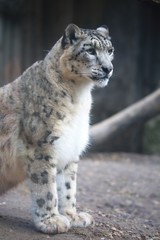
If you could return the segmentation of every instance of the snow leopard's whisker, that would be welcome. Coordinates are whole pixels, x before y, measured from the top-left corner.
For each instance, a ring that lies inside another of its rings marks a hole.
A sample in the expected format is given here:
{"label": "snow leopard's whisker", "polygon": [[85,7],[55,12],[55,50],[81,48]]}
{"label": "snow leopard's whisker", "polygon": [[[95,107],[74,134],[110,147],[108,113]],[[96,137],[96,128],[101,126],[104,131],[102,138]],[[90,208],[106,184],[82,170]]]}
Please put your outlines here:
{"label": "snow leopard's whisker", "polygon": [[90,76],[90,74],[88,73],[82,72],[84,73],[78,72],[77,73],[77,74],[82,75],[86,75]]}

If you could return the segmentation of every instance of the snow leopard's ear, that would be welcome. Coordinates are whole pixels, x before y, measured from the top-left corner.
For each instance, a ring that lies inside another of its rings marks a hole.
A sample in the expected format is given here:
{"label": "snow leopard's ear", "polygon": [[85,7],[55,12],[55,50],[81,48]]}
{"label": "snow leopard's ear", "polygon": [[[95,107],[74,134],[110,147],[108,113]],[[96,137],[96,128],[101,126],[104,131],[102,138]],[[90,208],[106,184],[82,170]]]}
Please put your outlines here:
{"label": "snow leopard's ear", "polygon": [[109,35],[109,30],[107,26],[105,25],[101,25],[103,26],[99,27],[96,29],[103,37],[108,39],[109,41],[111,38]]}
{"label": "snow leopard's ear", "polygon": [[65,30],[64,34],[62,38],[62,48],[64,48],[68,45],[71,45],[75,43],[80,35],[81,32],[79,27],[74,24],[69,24]]}

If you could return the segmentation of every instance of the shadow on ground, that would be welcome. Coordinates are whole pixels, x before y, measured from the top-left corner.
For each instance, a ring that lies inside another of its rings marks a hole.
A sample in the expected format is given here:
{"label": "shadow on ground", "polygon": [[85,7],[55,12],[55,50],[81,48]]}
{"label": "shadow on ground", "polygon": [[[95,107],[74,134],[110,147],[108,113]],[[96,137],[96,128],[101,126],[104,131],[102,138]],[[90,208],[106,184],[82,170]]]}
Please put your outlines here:
{"label": "shadow on ground", "polygon": [[6,194],[0,197],[0,240],[10,240],[14,239],[19,240],[40,240],[44,239],[65,240],[112,240],[160,240],[160,157],[152,156],[146,156],[131,154],[94,154],[82,160],[79,166],[78,191],[77,197],[78,199],[78,208],[85,210],[92,214],[96,220],[96,224],[94,228],[78,229],[71,229],[67,234],[51,235],[47,235],[37,232],[32,223],[30,211],[30,196],[25,183],[21,184],[17,188],[10,191]]}

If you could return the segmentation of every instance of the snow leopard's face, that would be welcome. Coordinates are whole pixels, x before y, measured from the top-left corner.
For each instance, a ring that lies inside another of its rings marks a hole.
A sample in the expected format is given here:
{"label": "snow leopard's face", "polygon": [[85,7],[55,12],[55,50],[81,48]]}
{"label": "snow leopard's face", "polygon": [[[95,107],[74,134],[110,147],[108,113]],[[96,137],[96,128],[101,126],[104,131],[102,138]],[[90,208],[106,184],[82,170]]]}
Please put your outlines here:
{"label": "snow leopard's face", "polygon": [[109,79],[112,75],[113,71],[113,66],[112,64],[114,49],[110,40],[108,30],[105,26],[100,27],[95,30],[81,29],[75,25],[71,24],[66,28],[64,35],[62,39],[62,47],[64,51],[60,59],[60,66],[64,75],[70,79],[79,80],[91,81],[98,86],[103,87],[107,85]]}

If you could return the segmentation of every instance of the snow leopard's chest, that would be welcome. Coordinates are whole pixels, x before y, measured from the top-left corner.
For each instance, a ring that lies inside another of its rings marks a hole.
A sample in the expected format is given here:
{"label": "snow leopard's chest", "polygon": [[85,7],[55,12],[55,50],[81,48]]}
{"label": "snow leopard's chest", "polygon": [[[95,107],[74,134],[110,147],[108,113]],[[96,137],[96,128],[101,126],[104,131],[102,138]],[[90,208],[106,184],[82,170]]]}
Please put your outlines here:
{"label": "snow leopard's chest", "polygon": [[62,134],[60,138],[56,141],[56,145],[55,146],[58,163],[58,167],[59,169],[63,169],[70,161],[76,161],[76,158],[78,158],[80,154],[84,151],[87,145],[88,141],[89,118],[89,107],[85,108],[87,107],[83,105],[79,106],[77,107],[79,107],[75,115],[70,117],[70,119],[67,124],[63,124],[61,131]]}

